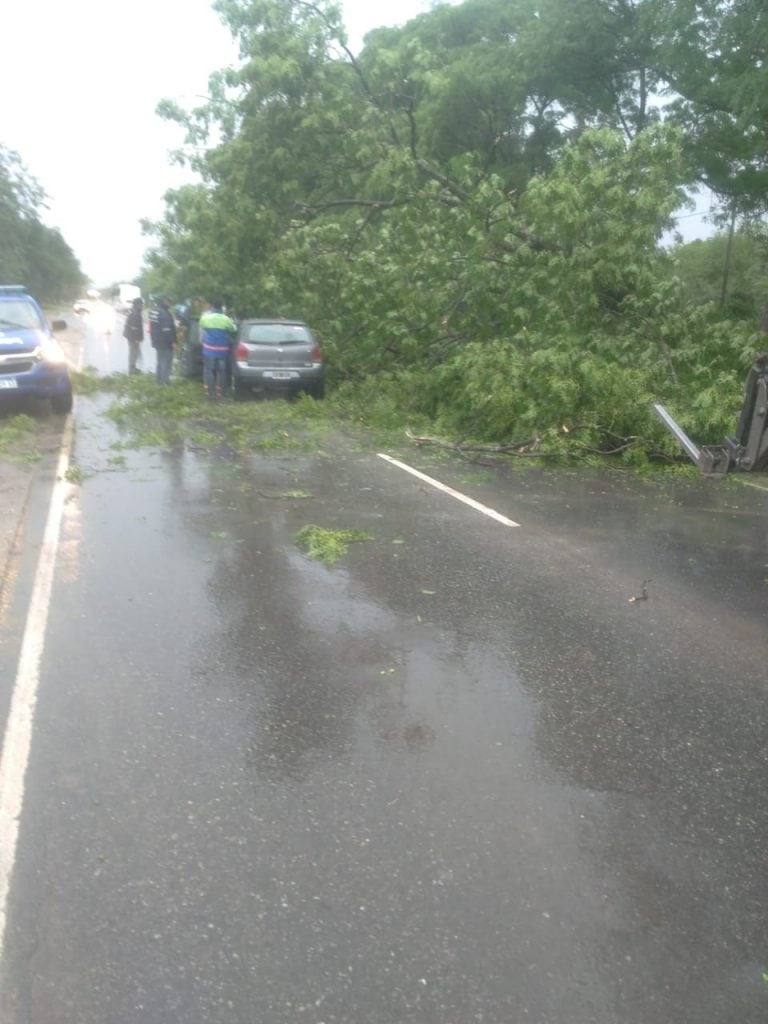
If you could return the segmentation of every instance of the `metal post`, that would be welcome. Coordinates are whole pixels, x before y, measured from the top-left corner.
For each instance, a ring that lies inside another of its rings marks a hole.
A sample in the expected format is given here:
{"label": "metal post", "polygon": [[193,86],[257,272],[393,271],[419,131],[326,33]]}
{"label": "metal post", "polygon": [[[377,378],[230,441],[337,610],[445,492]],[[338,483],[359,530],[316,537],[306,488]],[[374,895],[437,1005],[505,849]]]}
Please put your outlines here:
{"label": "metal post", "polygon": [[698,465],[699,464],[700,450],[661,404],[654,404],[653,408],[657,415],[676,438],[691,460]]}

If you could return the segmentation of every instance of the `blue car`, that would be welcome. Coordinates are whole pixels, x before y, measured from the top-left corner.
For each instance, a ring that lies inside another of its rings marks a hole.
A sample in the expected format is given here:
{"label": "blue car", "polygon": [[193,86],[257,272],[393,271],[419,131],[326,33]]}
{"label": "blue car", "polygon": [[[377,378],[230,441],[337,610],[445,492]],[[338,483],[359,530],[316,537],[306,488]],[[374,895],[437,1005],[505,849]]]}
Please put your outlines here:
{"label": "blue car", "polygon": [[66,321],[56,319],[51,326],[38,303],[20,285],[0,285],[0,407],[5,401],[23,398],[49,398],[54,412],[65,414],[71,410],[73,402],[72,389],[66,357],[53,332],[66,329]]}

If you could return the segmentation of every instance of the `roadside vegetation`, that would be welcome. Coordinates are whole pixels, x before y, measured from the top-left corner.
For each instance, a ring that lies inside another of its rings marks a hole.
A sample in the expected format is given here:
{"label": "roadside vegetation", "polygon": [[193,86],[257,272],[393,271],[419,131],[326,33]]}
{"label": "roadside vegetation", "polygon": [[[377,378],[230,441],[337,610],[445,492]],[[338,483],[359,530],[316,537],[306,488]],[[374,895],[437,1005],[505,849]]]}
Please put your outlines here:
{"label": "roadside vegetation", "polygon": [[[327,358],[329,397],[321,411],[308,402],[292,404],[289,418],[319,428],[323,418],[411,437],[413,443],[522,459],[604,459],[638,468],[681,461],[677,444],[654,417],[650,405],[661,401],[696,441],[714,444],[735,430],[744,380],[756,353],[768,347],[768,62],[768,8],[757,0],[478,0],[436,5],[405,25],[369,32],[360,53],[349,49],[339,7],[327,0],[215,0],[214,6],[240,46],[240,62],[210,76],[207,101],[192,110],[162,99],[157,113],[183,126],[187,141],[174,158],[197,174],[196,181],[167,192],[163,218],[143,225],[151,244],[139,284],[146,295],[163,293],[180,302],[218,292],[234,315],[300,316],[319,334]],[[60,235],[39,221],[46,197],[16,154],[0,145],[0,281],[21,280],[46,303],[73,294],[83,281],[77,262]],[[174,388],[173,396],[151,398],[113,382],[119,400],[113,416],[131,419],[138,438],[184,436],[201,394]],[[195,437],[204,448],[225,425],[230,443],[294,444],[267,426],[269,404],[207,411]],[[670,227],[701,188],[711,197],[715,237],[685,245]]]}
{"label": "roadside vegetation", "polygon": [[42,453],[39,424],[36,419],[25,413],[20,413],[0,420],[0,457],[19,462],[29,463],[36,462],[42,457]]}
{"label": "roadside vegetation", "polygon": [[[607,4],[599,0],[471,0],[455,5],[439,4],[402,27],[375,30],[357,55],[349,51],[338,7],[322,0],[218,0],[215,7],[240,44],[241,64],[211,76],[208,103],[192,110],[164,100],[158,112],[186,128],[187,146],[176,156],[196,171],[200,181],[167,193],[165,217],[145,228],[154,241],[142,279],[143,290],[184,298],[219,291],[235,314],[301,316],[319,332],[327,357],[333,402],[453,445],[460,441],[563,456],[603,452],[636,466],[679,453],[650,411],[651,401],[663,401],[694,438],[715,442],[733,429],[741,402],[742,381],[765,338],[759,325],[768,289],[765,215],[768,192],[768,159],[763,128],[768,114],[768,11],[753,0],[639,0]],[[682,245],[668,233],[673,216],[700,185],[711,191],[722,232],[709,242]]]}
{"label": "roadside vegetation", "polygon": [[74,377],[75,390],[81,394],[103,393],[109,397],[102,412],[118,426],[124,448],[148,446],[171,450],[182,447],[203,452],[228,450],[234,453],[287,450],[302,451],[318,450],[338,429],[345,429],[348,436],[353,436],[355,429],[363,426],[359,418],[355,421],[340,403],[324,403],[302,395],[292,400],[280,398],[210,403],[205,398],[200,382],[175,379],[170,387],[160,387],[149,374],[133,377],[123,374],[100,378],[87,371]]}
{"label": "roadside vegetation", "polygon": [[207,402],[200,382],[175,378],[170,387],[159,387],[148,373],[134,378],[121,373],[101,378],[88,371],[74,375],[73,388],[81,395],[103,394],[109,397],[101,412],[120,428],[122,448],[154,447],[168,451],[181,448],[206,453],[246,454],[258,451],[326,451],[339,433],[362,450],[381,448],[406,454],[416,448],[430,448],[433,457],[456,455],[468,462],[491,465],[495,462],[513,460],[521,464],[604,464],[608,461],[640,471],[696,472],[649,413],[649,434],[633,451],[633,439],[619,438],[620,447],[612,452],[596,448],[564,429],[545,438],[509,439],[501,443],[473,439],[471,430],[453,438],[437,434],[435,421],[406,400],[402,390],[367,379],[355,385],[343,381],[322,402],[305,395],[257,397],[244,401]]}
{"label": "roadside vegetation", "polygon": [[44,305],[72,299],[85,283],[85,277],[74,254],[59,231],[43,224],[40,217],[46,202],[46,194],[40,185],[26,170],[20,156],[0,143],[0,276],[0,284],[22,284]]}

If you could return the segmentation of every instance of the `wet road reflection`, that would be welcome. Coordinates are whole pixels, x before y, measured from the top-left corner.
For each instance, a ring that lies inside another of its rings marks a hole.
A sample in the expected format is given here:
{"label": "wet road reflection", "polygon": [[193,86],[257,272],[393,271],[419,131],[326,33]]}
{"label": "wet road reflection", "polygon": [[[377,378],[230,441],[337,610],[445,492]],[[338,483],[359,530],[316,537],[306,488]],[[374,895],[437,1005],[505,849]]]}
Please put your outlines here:
{"label": "wet road reflection", "polygon": [[[768,830],[765,802],[765,604],[754,563],[764,556],[765,524],[761,494],[716,492],[552,474],[488,474],[471,482],[473,496],[524,524],[505,532],[338,440],[319,453],[248,457],[127,451],[119,471],[109,462],[116,438],[85,400],[78,431],[79,460],[89,473],[70,524],[80,543],[63,551],[67,570],[59,581],[25,822],[3,1019],[112,1024],[156,1020],[337,1024],[463,1024],[468,1021],[625,1024],[765,1019],[763,854]],[[309,522],[372,534],[334,567],[310,561],[299,551],[294,534]],[[634,606],[627,599],[643,578],[653,579],[650,600]],[[462,468],[443,464],[438,475],[460,487]],[[740,555],[726,557],[728,532]]]}
{"label": "wet road reflection", "polygon": [[[81,368],[91,370],[103,376],[128,372],[128,344],[122,333],[124,327],[125,317],[106,302],[94,303],[93,311],[77,318],[79,329],[83,331],[78,358]],[[145,338],[141,345],[139,367],[142,372],[154,373],[156,364],[155,351],[150,344],[147,327],[145,322]]]}

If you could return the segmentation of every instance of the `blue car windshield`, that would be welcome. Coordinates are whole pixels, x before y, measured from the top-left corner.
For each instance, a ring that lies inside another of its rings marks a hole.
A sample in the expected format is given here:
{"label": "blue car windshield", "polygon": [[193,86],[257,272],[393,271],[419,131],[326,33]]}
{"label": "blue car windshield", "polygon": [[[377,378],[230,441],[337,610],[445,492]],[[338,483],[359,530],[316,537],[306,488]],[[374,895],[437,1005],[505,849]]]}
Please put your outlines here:
{"label": "blue car windshield", "polygon": [[12,328],[33,329],[39,330],[44,329],[44,325],[34,305],[23,300],[0,301],[0,329]]}

